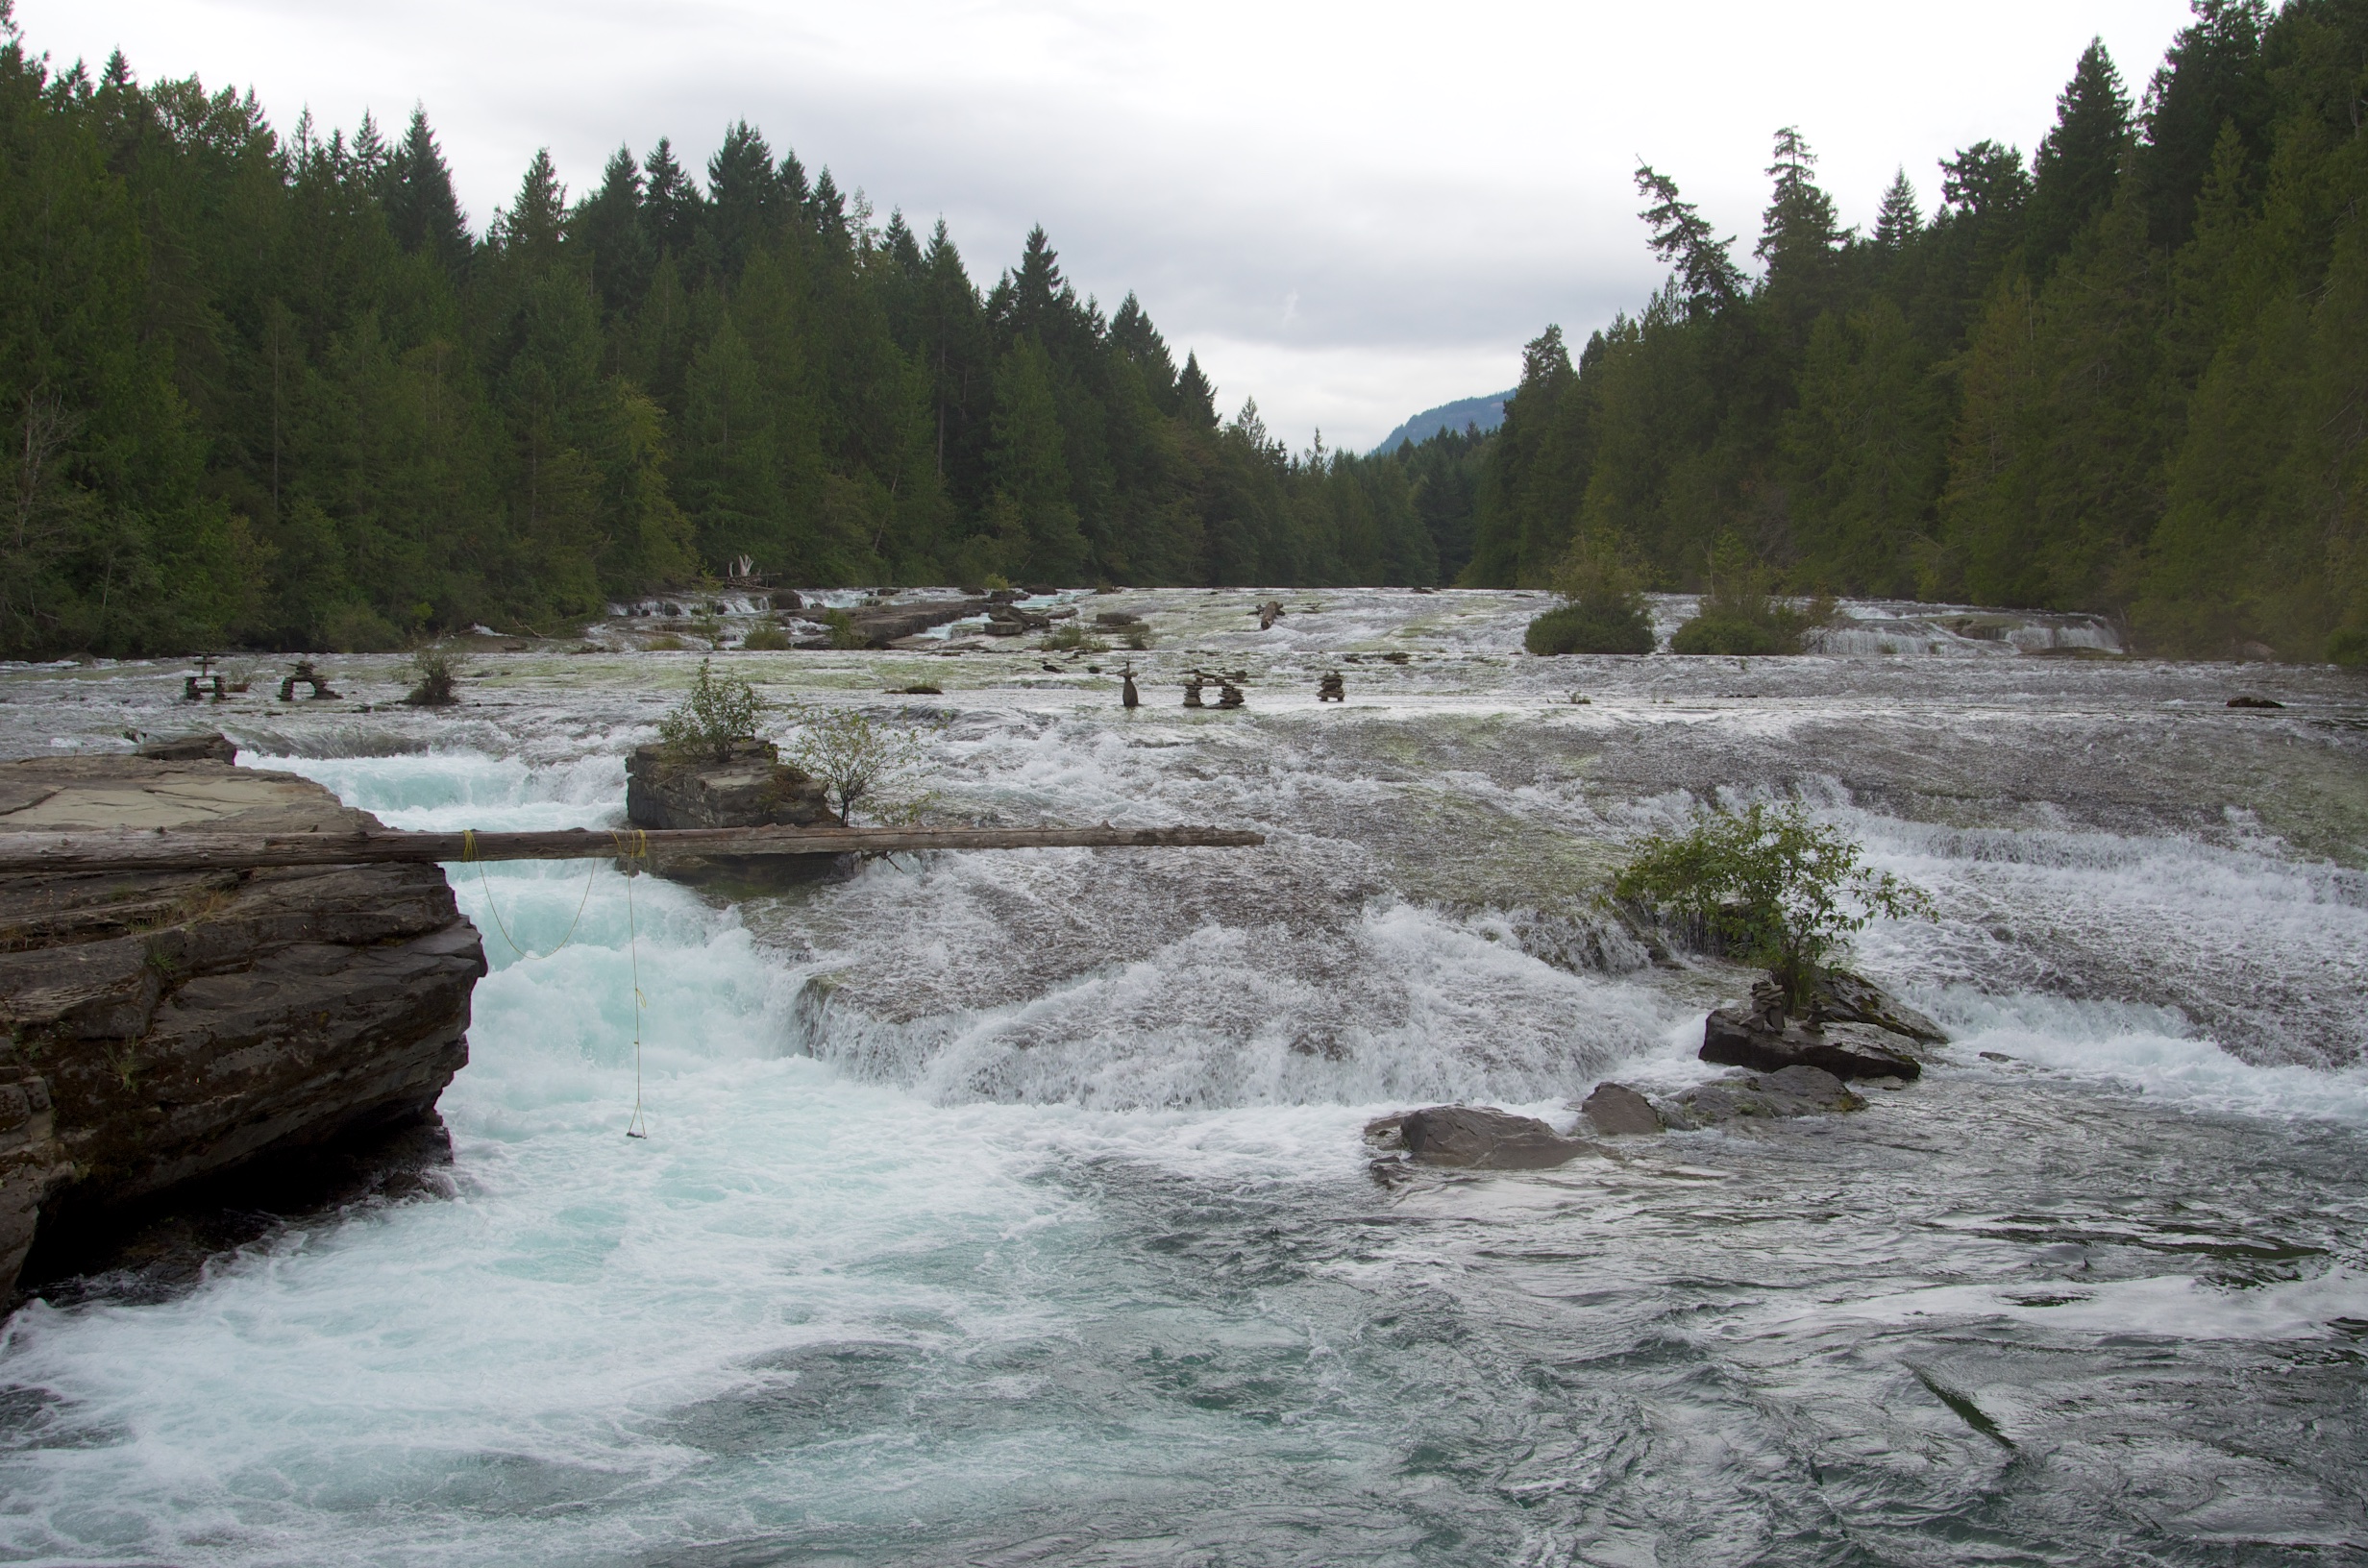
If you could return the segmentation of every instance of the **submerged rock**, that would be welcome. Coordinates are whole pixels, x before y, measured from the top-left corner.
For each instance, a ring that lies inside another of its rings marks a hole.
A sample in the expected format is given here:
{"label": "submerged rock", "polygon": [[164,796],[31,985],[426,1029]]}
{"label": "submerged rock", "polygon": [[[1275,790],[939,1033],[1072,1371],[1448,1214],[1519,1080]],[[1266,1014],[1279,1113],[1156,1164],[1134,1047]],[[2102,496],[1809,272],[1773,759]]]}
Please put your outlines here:
{"label": "submerged rock", "polygon": [[1586,1141],[1562,1138],[1542,1120],[1509,1114],[1494,1108],[1458,1105],[1426,1108],[1406,1114],[1399,1123],[1399,1135],[1408,1153],[1419,1164],[1489,1169],[1538,1169],[1559,1165],[1577,1156],[1600,1152]]}
{"label": "submerged rock", "polygon": [[1580,1108],[1583,1120],[1591,1131],[1605,1136],[1646,1135],[1664,1132],[1665,1123],[1661,1114],[1643,1094],[1617,1083],[1606,1082],[1598,1085]]}
{"label": "submerged rock", "polygon": [[[67,1251],[200,1181],[427,1116],[466,1056],[473,982],[486,970],[479,939],[435,866],[390,865],[221,871],[37,873],[0,876],[0,1023],[9,1031],[0,1054],[0,1295],[12,1290],[30,1245]],[[85,828],[346,833],[381,824],[294,774],[122,756],[37,759],[0,768],[0,832]]]}
{"label": "submerged rock", "polygon": [[1906,1049],[1913,1043],[1905,1037],[1863,1023],[1787,1024],[1780,1031],[1767,1026],[1762,1017],[1734,1009],[1718,1009],[1708,1015],[1700,1060],[1771,1073],[1797,1066],[1814,1067],[1839,1078],[1919,1078],[1922,1065]]}
{"label": "submerged rock", "polygon": [[1818,1067],[1801,1065],[1764,1074],[1740,1074],[1702,1085],[1677,1095],[1666,1111],[1667,1123],[1674,1130],[1694,1130],[1739,1119],[1786,1118],[1862,1109],[1865,1103],[1838,1077]]}

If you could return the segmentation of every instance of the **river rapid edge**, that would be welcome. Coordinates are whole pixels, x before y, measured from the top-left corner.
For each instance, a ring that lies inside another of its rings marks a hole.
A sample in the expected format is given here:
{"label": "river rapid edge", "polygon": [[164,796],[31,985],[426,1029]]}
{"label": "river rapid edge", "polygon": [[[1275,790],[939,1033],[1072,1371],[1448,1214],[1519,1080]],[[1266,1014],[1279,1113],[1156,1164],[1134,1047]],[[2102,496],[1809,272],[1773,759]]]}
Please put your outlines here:
{"label": "river rapid edge", "polygon": [[[486,947],[464,1068],[441,1098],[451,1156],[361,1196],[279,1216],[169,1282],[133,1265],[41,1294],[0,1328],[0,1561],[130,1564],[1739,1564],[2368,1563],[2368,674],[2326,668],[2152,663],[1920,605],[1846,605],[1861,629],[1796,659],[1526,657],[1519,635],[1542,596],[1486,592],[1170,590],[1048,596],[1036,607],[1141,616],[1152,646],[1082,654],[984,644],[958,625],[895,650],[721,653],[775,701],[849,704],[923,733],[940,821],[1258,827],[1264,848],[900,855],[776,889],[701,889],[569,862],[446,868]],[[1674,1093],[1721,1071],[1694,1060],[1706,1010],[1740,998],[1752,976],[1698,955],[1656,955],[1594,899],[1626,844],[1708,803],[1798,799],[1936,899],[1938,919],[1870,926],[1855,963],[1953,1036],[1919,1080],[1849,1114],[1671,1134],[1542,1172],[1369,1173],[1368,1120],[1444,1100],[1494,1104],[1564,1126],[1599,1080]],[[129,749],[126,733],[220,726],[249,765],[301,772],[398,829],[620,825],[624,763],[699,667],[619,617],[580,644],[472,645],[454,710],[405,709],[399,657],[323,658],[342,702],[276,701],[276,674],[223,704],[184,705],[178,662],[0,668],[0,755]],[[1243,709],[1182,708],[1189,670],[1240,674]]]}

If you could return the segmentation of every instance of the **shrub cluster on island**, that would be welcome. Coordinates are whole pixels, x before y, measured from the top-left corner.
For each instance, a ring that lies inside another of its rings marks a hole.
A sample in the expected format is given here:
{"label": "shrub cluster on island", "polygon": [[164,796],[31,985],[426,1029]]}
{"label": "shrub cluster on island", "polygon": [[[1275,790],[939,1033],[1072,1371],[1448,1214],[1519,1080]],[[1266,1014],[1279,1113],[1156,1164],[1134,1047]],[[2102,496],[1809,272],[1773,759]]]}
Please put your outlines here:
{"label": "shrub cluster on island", "polygon": [[1573,1108],[1580,1113],[1569,1132],[1489,1106],[1437,1106],[1379,1118],[1365,1129],[1379,1177],[1394,1179],[1412,1164],[1511,1170],[1546,1168],[1608,1150],[1596,1139],[1701,1130],[1730,1123],[1859,1111],[1867,1104],[1849,1085],[1869,1080],[1896,1090],[1921,1078],[1926,1051],[1948,1039],[1940,1026],[1864,977],[1835,965],[1849,937],[1876,917],[1922,918],[1933,908],[1923,892],[1864,864],[1857,845],[1798,808],[1753,805],[1739,811],[1705,810],[1683,832],[1646,837],[1613,884],[1612,898],[1681,944],[1768,967],[1745,1005],[1715,1008],[1706,1017],[1700,1061],[1743,1069],[1658,1100],[1629,1086],[1604,1081]]}

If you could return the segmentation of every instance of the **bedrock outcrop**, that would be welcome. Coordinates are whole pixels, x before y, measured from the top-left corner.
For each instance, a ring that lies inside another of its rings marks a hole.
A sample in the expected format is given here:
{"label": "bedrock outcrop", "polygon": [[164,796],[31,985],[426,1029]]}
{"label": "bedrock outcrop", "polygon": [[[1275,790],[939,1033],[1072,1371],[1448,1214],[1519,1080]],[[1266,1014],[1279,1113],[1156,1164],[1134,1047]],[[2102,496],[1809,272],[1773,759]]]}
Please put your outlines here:
{"label": "bedrock outcrop", "polygon": [[[37,1239],[77,1251],[81,1237],[169,1203],[177,1192],[236,1170],[257,1177],[275,1160],[427,1117],[465,1057],[473,985],[486,969],[479,939],[437,867],[386,865],[216,872],[0,874],[0,1299],[12,1291],[29,1247]],[[303,777],[205,762],[114,756],[37,759],[0,766],[0,832],[158,828],[248,832],[345,832],[381,825]]]}
{"label": "bedrock outcrop", "polygon": [[628,819],[634,826],[652,830],[824,825],[831,821],[822,785],[799,769],[779,761],[777,747],[766,741],[733,742],[727,756],[680,755],[658,744],[638,747],[627,757]]}

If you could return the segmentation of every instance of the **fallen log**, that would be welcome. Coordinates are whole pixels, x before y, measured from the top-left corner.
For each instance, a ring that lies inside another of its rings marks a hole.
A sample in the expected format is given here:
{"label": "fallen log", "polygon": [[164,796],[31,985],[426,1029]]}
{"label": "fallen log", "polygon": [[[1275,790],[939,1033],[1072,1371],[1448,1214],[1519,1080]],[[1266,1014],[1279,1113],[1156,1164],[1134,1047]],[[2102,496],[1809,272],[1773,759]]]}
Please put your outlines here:
{"label": "fallen log", "polygon": [[1066,847],[1242,847],[1265,843],[1260,832],[1208,827],[1119,828],[1104,826],[1077,828],[838,828],[763,827],[659,830],[570,830],[529,832],[402,832],[398,831],[247,833],[166,828],[139,831],[35,831],[0,833],[0,874],[259,869],[272,867],[401,863],[664,857],[670,852],[752,856]]}

